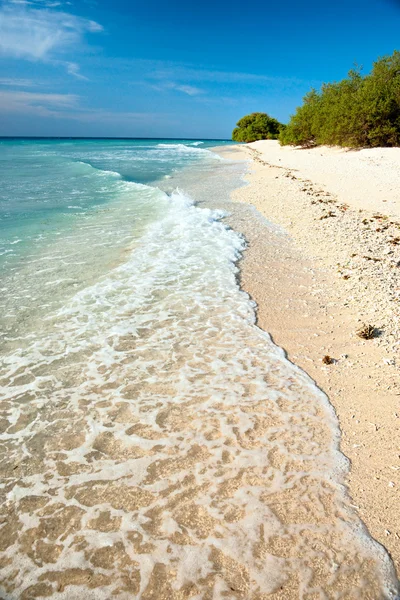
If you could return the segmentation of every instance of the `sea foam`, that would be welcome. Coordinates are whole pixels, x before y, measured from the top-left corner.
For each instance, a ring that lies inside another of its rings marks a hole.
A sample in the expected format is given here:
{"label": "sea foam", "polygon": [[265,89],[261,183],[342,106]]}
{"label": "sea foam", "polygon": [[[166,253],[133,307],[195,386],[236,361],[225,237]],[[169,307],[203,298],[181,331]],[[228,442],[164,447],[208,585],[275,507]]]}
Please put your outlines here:
{"label": "sea foam", "polygon": [[303,597],[384,598],[395,597],[395,578],[389,559],[381,547],[369,538],[349,502],[343,484],[348,465],[338,448],[339,434],[336,416],[327,399],[306,374],[290,362],[265,332],[256,327],[254,302],[239,288],[237,262],[246,246],[244,238],[223,224],[224,213],[199,207],[179,189],[169,195],[144,185],[141,191],[157,205],[158,218],[147,224],[120,264],[67,300],[26,343],[3,356],[0,389],[3,399],[2,515],[7,529],[3,544],[2,591],[10,598],[28,597],[42,590],[56,599],[162,598],[262,598],[286,589],[287,597]]}

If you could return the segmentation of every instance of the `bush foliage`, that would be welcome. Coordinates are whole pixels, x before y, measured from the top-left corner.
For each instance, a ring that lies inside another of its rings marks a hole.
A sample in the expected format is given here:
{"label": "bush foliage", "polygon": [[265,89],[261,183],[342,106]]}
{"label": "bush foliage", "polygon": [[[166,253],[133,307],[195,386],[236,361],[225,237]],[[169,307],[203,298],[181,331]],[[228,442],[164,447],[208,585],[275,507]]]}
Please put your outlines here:
{"label": "bush foliage", "polygon": [[283,126],[275,119],[264,113],[257,112],[246,116],[239,120],[236,127],[233,131],[232,135],[232,139],[238,142],[250,142],[263,139],[278,139],[280,131]]}
{"label": "bush foliage", "polygon": [[363,76],[360,70],[351,70],[347,78],[339,82],[324,84],[319,92],[312,90],[304,97],[303,103],[291,118],[289,124],[281,131],[280,138],[281,144],[309,146],[320,145],[336,145],[348,147],[365,147],[400,146],[400,52],[396,51],[390,56],[386,56],[376,61],[370,74]]}

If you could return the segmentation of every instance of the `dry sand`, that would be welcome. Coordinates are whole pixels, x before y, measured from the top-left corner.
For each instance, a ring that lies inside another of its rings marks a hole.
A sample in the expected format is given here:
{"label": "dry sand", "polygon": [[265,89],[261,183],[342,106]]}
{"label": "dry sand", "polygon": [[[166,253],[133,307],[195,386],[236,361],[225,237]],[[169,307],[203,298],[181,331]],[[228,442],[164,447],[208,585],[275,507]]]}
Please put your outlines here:
{"label": "dry sand", "polygon": [[287,147],[282,147],[275,141],[259,141],[250,145],[252,149],[261,153],[261,158],[272,165],[286,167],[298,172],[301,177],[309,179],[319,185],[325,185],[329,191],[337,196],[338,200],[345,202],[354,207],[365,210],[378,211],[388,214],[400,216],[400,148],[382,148],[355,150],[327,147],[320,147],[312,149],[306,149]]}
{"label": "dry sand", "polygon": [[[226,158],[252,161],[247,176],[248,185],[234,192],[233,199],[251,204],[271,222],[278,226],[272,237],[245,231],[249,246],[242,263],[242,286],[258,303],[258,324],[271,333],[275,342],[286,350],[290,359],[308,372],[328,395],[338,415],[342,432],[341,450],[352,461],[348,484],[353,503],[373,537],[387,548],[399,573],[400,567],[400,384],[399,377],[400,313],[400,149],[378,149],[355,152],[329,148],[306,150],[280,147],[277,142],[263,141],[244,146],[217,148],[218,153]],[[363,340],[355,334],[363,323],[374,325],[378,331],[375,339]],[[323,364],[324,355],[333,358],[332,364]]]}

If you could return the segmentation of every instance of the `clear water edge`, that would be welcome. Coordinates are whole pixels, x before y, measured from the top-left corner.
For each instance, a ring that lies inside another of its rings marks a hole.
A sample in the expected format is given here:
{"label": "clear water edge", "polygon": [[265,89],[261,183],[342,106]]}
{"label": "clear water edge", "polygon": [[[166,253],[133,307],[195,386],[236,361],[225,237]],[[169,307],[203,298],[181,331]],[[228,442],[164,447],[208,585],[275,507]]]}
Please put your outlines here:
{"label": "clear water edge", "polygon": [[[205,487],[219,470],[222,482],[237,476],[243,467],[251,470],[255,456],[260,457],[267,438],[281,459],[262,460],[264,473],[276,477],[283,457],[287,464],[296,457],[298,471],[282,468],[277,489],[271,495],[284,494],[291,479],[316,478],[305,490],[319,497],[321,478],[329,488],[329,502],[320,500],[327,514],[329,503],[341,514],[330,542],[334,556],[345,538],[358,556],[353,558],[354,569],[363,573],[364,563],[376,555],[375,577],[382,578],[382,597],[395,597],[395,574],[386,553],[369,536],[348,504],[342,483],[349,465],[339,451],[339,431],[336,416],[327,398],[302,370],[288,362],[284,355],[255,324],[254,303],[237,287],[237,262],[245,246],[245,240],[222,224],[223,212],[197,207],[182,193],[173,193],[176,182],[201,202],[211,192],[226,196],[243,171],[242,166],[211,162],[218,159],[181,144],[161,146],[161,150],[175,167],[151,183],[169,191],[170,196],[143,183],[121,188],[127,184],[114,170],[106,175],[122,196],[118,211],[110,218],[95,205],[92,221],[78,204],[68,204],[84,221],[82,237],[64,236],[71,221],[68,214],[61,244],[55,243],[52,229],[50,244],[42,232],[35,236],[39,246],[26,252],[27,268],[20,271],[21,257],[6,260],[6,291],[11,290],[11,302],[6,308],[3,392],[6,396],[3,442],[8,455],[18,466],[27,461],[27,471],[20,479],[5,469],[7,510],[17,511],[16,521],[21,522],[21,500],[44,495],[51,500],[22,519],[17,536],[5,554],[15,553],[26,574],[16,578],[15,591],[46,584],[54,597],[71,597],[71,582],[66,592],[55,589],[54,582],[62,586],[44,558],[46,551],[38,548],[37,539],[48,545],[46,523],[58,514],[46,481],[52,481],[55,497],[80,509],[83,548],[73,550],[53,539],[52,565],[60,565],[69,572],[80,562],[93,568],[104,540],[98,531],[94,540],[88,525],[106,511],[126,524],[107,541],[109,548],[124,543],[124,553],[138,557],[130,531],[142,536],[147,529],[136,530],[123,501],[114,505],[112,499],[128,476],[155,498],[155,511],[163,503],[165,464],[179,488],[196,464],[187,459],[195,442],[209,454],[201,457],[209,472],[195,474]],[[241,517],[252,535],[234,534],[224,513],[255,504],[264,515],[264,521],[276,534],[277,524],[261,497],[261,473],[254,473],[256,484],[243,483],[241,503],[231,497],[229,509],[216,508],[211,520],[220,536],[205,544],[211,525],[202,530],[198,523],[208,519],[203,514],[187,515],[187,500],[160,533],[147,532],[153,551],[168,565],[165,543],[182,527],[197,538],[193,555],[203,562],[220,539],[227,541],[216,552],[237,547],[243,551],[250,542],[259,546],[257,518]],[[52,263],[58,295],[50,293],[38,312],[21,316],[21,297],[42,298],[50,271],[32,271],[36,260],[50,255],[53,263],[73,250],[72,259],[62,274],[82,264],[82,274],[70,285]],[[196,573],[192,566],[184,569],[178,543],[170,541],[175,563],[181,565],[176,586],[191,578],[201,587],[219,563],[221,581],[214,578],[211,597],[219,598],[229,583],[229,569],[220,556],[212,555],[209,572]],[[278,498],[278,519],[294,547],[302,548],[304,528],[317,536],[327,526],[298,526],[282,508],[289,501]],[[52,429],[58,421],[54,413],[67,403],[74,442],[63,440],[54,446],[53,435],[43,437],[42,421]],[[182,398],[206,417],[177,435],[176,399]],[[276,564],[273,552],[263,551],[273,589],[280,585],[280,568],[288,579],[302,566],[295,561]],[[256,585],[273,590],[253,556],[250,580],[241,583],[245,597],[257,597]],[[336,583],[345,595],[330,596],[321,583],[313,588],[323,597],[366,597],[362,581],[346,589],[345,577]],[[138,597],[144,597],[154,572],[140,560]],[[258,405],[267,402],[278,423],[250,416],[249,407]],[[218,494],[202,490],[194,508],[218,505]],[[39,452],[39,473],[32,477],[32,440],[39,440],[44,447]],[[107,510],[101,512],[93,477],[100,473]],[[126,198],[136,193],[134,233],[126,211]],[[297,427],[309,441],[308,448],[290,448]],[[80,421],[91,405],[97,407],[95,420],[80,430]],[[164,431],[163,444],[154,462],[150,440]],[[22,551],[24,536],[37,540],[33,557]],[[181,455],[183,468],[178,475],[169,465],[171,453]],[[236,469],[219,458],[225,446],[240,465]],[[208,411],[219,414],[221,424],[230,410],[234,422],[218,428]],[[125,432],[136,427],[136,431],[147,432],[136,447]],[[132,398],[127,380],[135,387],[136,414],[126,416]],[[95,588],[95,598],[107,597],[110,589],[104,582]],[[91,250],[98,243],[99,253],[91,263],[87,240],[90,233]],[[137,524],[151,518],[142,507],[134,520]],[[132,592],[120,582],[116,595],[122,598]],[[177,153],[196,155],[196,159],[180,162]],[[120,581],[123,568],[114,564],[116,580]],[[203,179],[202,194],[195,190],[200,174]],[[8,579],[15,565],[13,561],[4,569]],[[115,227],[115,235],[105,242],[103,236]],[[312,579],[307,574],[302,584],[304,592]],[[82,408],[79,404],[84,397],[92,399]],[[160,361],[152,356],[155,351],[166,358]],[[151,401],[146,391],[158,389]],[[142,448],[148,449],[144,456],[134,456]],[[109,422],[120,408],[124,414]],[[233,400],[222,399],[232,389]],[[304,425],[312,417],[319,425]],[[247,430],[253,431],[248,441],[244,439]],[[287,405],[297,405],[293,414]],[[325,561],[312,555],[308,560]],[[70,564],[66,554],[74,554]]]}

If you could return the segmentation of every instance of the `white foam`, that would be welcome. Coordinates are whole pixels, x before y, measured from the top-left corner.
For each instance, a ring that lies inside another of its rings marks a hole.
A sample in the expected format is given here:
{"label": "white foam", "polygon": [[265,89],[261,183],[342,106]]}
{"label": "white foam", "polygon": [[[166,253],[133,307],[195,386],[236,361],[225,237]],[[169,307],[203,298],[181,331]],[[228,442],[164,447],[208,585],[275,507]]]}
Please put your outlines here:
{"label": "white foam", "polygon": [[[215,600],[236,596],[249,598],[272,593],[291,579],[299,582],[299,595],[356,597],[373,596],[375,589],[392,597],[395,589],[393,569],[384,551],[367,536],[342,487],[348,464],[339,451],[339,432],[336,417],[327,399],[306,374],[286,360],[283,352],[255,324],[254,303],[238,287],[236,262],[246,245],[244,238],[223,225],[224,212],[200,208],[179,189],[169,196],[158,190],[123,180],[120,174],[83,163],[74,169],[95,185],[99,203],[80,216],[64,212],[63,218],[74,225],[55,241],[43,231],[37,238],[43,245],[42,252],[32,252],[6,282],[14,311],[1,306],[7,318],[18,311],[18,328],[10,324],[0,368],[0,394],[2,398],[1,444],[5,458],[1,464],[6,484],[0,491],[5,527],[15,527],[15,535],[2,536],[9,543],[0,579],[11,585],[0,593],[15,600],[31,585],[50,581],[52,574],[71,568],[93,569],[96,575],[108,576],[108,583],[95,588],[50,583],[54,599],[143,598],[156,562],[166,566],[171,587],[158,594],[173,597],[179,588],[193,582],[193,600],[208,596]],[[218,156],[190,142],[183,144],[161,144],[148,153],[155,161],[193,166],[196,179],[207,164],[219,180],[222,171],[210,161]],[[113,548],[117,543],[133,562],[125,569],[116,559],[99,568],[93,553]],[[127,150],[82,154],[95,161],[147,161],[146,153],[138,156]],[[106,511],[119,524],[115,529],[93,528],[91,523]],[[80,512],[72,526],[58,533],[65,507]],[[140,574],[140,587],[135,593],[123,586],[137,570]],[[43,507],[21,510],[36,495],[48,503]],[[136,548],[131,536],[135,531],[151,549]],[[57,553],[49,564],[40,552],[49,547]],[[35,297],[47,311],[34,318]],[[115,202],[105,203],[110,192],[116,195]],[[119,244],[119,253],[110,251]]]}
{"label": "white foam", "polygon": [[[84,513],[78,533],[86,544],[82,553],[72,534],[57,540],[63,550],[54,563],[40,568],[14,544],[9,553],[10,563],[4,569],[5,577],[18,567],[16,578],[18,593],[50,571],[92,567],[91,552],[120,542],[136,563],[141,576],[139,599],[143,596],[155,563],[160,562],[176,572],[173,589],[193,580],[201,590],[201,579],[215,574],[215,552],[248,571],[247,598],[261,590],[266,594],[285,584],[286,576],[298,576],[304,593],[324,594],[336,577],[333,572],[317,585],[312,584],[313,545],[304,543],[304,534],[325,540],[318,559],[324,568],[340,555],[352,582],[342,596],[363,595],[366,560],[374,583],[386,577],[388,597],[394,595],[393,571],[385,553],[366,536],[341,485],[348,465],[338,450],[338,427],[333,408],[307,375],[285,359],[284,354],[255,324],[254,303],[238,288],[236,262],[245,247],[245,239],[221,223],[224,212],[199,208],[179,190],[169,196],[153,190],[163,217],[146,229],[125,261],[97,283],[78,292],[38,332],[33,340],[3,358],[0,394],[9,402],[6,414],[11,427],[28,415],[29,419],[13,432],[3,434],[9,465],[27,465],[25,475],[14,474],[16,487],[9,485],[7,502],[17,510],[17,501],[36,494],[49,500],[46,510],[62,505],[79,507]],[[119,568],[110,564],[111,583],[91,592],[80,585],[73,593],[98,600],[112,598],[114,587],[123,585]],[[292,537],[296,560],[278,558],[266,544],[271,536]],[[122,523],[114,533],[91,530],[87,524],[105,510]],[[211,597],[218,600],[229,594],[229,570],[221,567]],[[136,509],[123,508],[130,490],[138,486],[149,498]],[[137,553],[127,534],[137,530],[153,550]],[[20,523],[19,535],[26,534],[41,516],[39,510]],[[80,466],[67,477],[59,473],[59,464]],[[52,592],[56,599],[73,598],[69,589]],[[279,502],[298,485],[297,500]],[[190,520],[185,510],[205,510],[198,519]],[[174,534],[189,535],[190,544],[174,541]],[[96,481],[104,493],[84,492]],[[275,506],[290,512],[284,524]],[[224,485],[237,479],[238,484],[225,491]],[[116,503],[106,490],[112,489],[119,499]],[[131,425],[141,426],[136,432],[129,433]],[[261,560],[253,553],[263,547]],[[325,507],[327,493],[333,508]],[[18,401],[29,393],[28,404]],[[188,459],[195,448],[200,454]],[[155,533],[145,526],[153,522]],[[120,591],[118,598],[132,597]]]}
{"label": "white foam", "polygon": [[222,160],[220,156],[215,153],[208,150],[200,148],[193,144],[189,145],[180,143],[173,143],[169,144],[161,143],[156,147],[165,150],[170,150],[177,154],[181,153],[190,155],[191,154],[200,154],[207,155],[211,159],[218,160]]}

